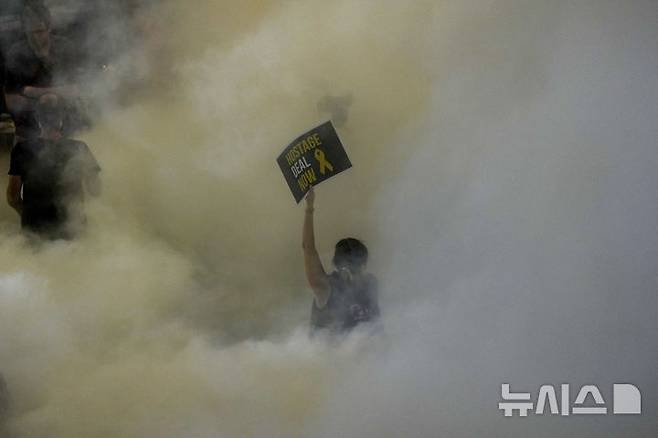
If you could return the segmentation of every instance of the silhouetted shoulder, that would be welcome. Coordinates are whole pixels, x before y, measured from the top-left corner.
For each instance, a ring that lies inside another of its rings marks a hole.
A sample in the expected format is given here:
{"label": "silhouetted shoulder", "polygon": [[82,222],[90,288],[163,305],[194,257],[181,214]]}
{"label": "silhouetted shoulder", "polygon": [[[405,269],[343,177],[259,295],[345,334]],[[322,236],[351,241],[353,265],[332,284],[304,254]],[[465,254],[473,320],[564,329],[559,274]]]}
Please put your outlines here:
{"label": "silhouetted shoulder", "polygon": [[71,147],[75,147],[82,150],[89,150],[88,145],[84,142],[79,140],[71,139],[67,139],[65,140]]}
{"label": "silhouetted shoulder", "polygon": [[82,141],[78,140],[70,139],[66,139],[69,148],[74,149],[77,154],[83,161],[85,165],[85,170],[95,172],[99,172],[101,168],[93,154],[86,143]]}

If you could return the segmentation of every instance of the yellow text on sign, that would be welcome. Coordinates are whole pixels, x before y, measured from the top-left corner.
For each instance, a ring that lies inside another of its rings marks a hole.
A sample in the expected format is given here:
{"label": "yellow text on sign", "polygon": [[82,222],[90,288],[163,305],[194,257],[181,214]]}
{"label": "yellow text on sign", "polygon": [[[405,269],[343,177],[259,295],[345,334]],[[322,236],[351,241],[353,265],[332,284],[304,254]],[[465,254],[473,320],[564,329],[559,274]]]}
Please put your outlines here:
{"label": "yellow text on sign", "polygon": [[321,145],[322,143],[318,133],[315,133],[306,137],[294,145],[286,154],[286,158],[289,165],[291,165],[305,153]]}
{"label": "yellow text on sign", "polygon": [[299,186],[302,191],[304,191],[311,185],[317,181],[317,177],[313,169],[309,168],[308,170],[304,171],[301,175],[297,180]]}

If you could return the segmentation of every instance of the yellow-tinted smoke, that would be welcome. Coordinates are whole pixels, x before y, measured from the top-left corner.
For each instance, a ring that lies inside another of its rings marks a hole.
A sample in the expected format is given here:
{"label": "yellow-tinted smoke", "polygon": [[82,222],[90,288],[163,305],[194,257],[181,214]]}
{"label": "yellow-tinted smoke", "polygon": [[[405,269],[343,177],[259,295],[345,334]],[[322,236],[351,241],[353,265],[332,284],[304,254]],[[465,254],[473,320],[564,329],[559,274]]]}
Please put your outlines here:
{"label": "yellow-tinted smoke", "polygon": [[100,200],[87,203],[90,225],[85,236],[77,242],[46,244],[35,250],[18,237],[15,215],[6,211],[1,255],[3,262],[0,367],[11,388],[14,412],[8,428],[19,437],[304,436],[307,419],[316,413],[328,385],[350,353],[342,360],[306,339],[310,295],[304,282],[300,244],[301,216],[274,161],[288,141],[331,116],[318,110],[318,102],[327,96],[353,95],[347,123],[340,133],[356,168],[318,190],[318,225],[320,249],[328,262],[336,238],[350,234],[373,240],[369,201],[386,176],[381,167],[395,169],[394,156],[387,154],[399,129],[423,112],[431,88],[422,66],[426,24],[434,9],[428,2],[409,6],[390,2],[356,5],[352,2],[202,2],[170,2],[143,10],[138,18],[145,39],[139,55],[147,59],[148,71],[138,87],[129,89],[125,106],[108,108],[93,130],[84,136],[103,168],[104,193]]}
{"label": "yellow-tinted smoke", "polygon": [[[636,384],[647,394],[655,393],[656,275],[656,152],[656,1],[455,0],[451,1],[173,1],[151,2],[132,17],[142,36],[109,70],[115,77],[89,84],[90,91],[106,98],[102,117],[85,137],[103,167],[104,194],[87,205],[90,225],[83,239],[30,247],[18,233],[17,216],[5,206],[0,211],[0,369],[12,393],[12,415],[7,426],[11,437],[359,437],[602,436],[608,434],[643,437],[655,432],[655,414],[618,421],[612,416],[584,421],[575,417],[505,418],[497,410],[502,382],[532,393],[545,383],[599,384],[603,390],[618,378]],[[327,268],[336,239],[350,235],[364,239],[371,252],[370,268],[380,279],[385,334],[374,339],[358,334],[337,347],[307,339],[310,293],[305,283],[301,251],[302,208],[296,205],[274,160],[289,141],[328,118],[331,105],[347,105],[347,120],[338,130],[355,167],[317,188],[316,223],[319,249]],[[114,93],[117,77],[127,82]]]}

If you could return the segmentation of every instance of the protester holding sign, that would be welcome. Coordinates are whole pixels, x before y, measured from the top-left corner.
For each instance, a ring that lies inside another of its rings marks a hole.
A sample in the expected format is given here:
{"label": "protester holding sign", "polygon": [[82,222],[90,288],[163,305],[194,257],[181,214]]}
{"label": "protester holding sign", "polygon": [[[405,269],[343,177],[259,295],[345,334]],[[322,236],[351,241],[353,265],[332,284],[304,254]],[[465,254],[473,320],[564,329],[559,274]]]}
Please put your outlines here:
{"label": "protester holding sign", "polygon": [[336,244],[333,262],[336,270],[329,275],[325,271],[315,245],[314,226],[313,219],[315,195],[312,187],[306,197],[306,208],[303,229],[303,245],[306,275],[314,294],[314,300],[312,306],[311,323],[312,333],[325,329],[331,335],[347,333],[359,324],[376,321],[380,316],[376,278],[371,274],[365,272],[368,254],[367,249],[363,243],[353,238],[342,239]]}

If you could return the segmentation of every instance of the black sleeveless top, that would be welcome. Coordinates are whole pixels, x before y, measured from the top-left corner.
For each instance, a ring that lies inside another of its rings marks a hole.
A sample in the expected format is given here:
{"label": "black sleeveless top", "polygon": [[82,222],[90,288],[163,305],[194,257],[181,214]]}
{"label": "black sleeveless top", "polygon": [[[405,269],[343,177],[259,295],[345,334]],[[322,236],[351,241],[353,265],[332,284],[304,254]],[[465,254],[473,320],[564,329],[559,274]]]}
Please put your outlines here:
{"label": "black sleeveless top", "polygon": [[314,333],[321,329],[325,329],[332,334],[346,333],[361,323],[375,321],[380,315],[378,300],[378,291],[376,279],[373,275],[368,274],[356,280],[348,280],[341,277],[336,271],[329,275],[330,289],[330,296],[325,306],[319,309],[314,299],[311,314],[311,332]]}

